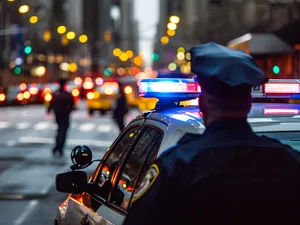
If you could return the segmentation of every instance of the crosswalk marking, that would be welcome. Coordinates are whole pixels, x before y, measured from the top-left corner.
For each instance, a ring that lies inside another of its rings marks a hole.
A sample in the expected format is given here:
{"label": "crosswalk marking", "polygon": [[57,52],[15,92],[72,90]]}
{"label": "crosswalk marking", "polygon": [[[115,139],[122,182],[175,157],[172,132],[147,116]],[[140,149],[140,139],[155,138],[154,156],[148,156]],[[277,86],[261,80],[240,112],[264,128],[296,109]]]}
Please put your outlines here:
{"label": "crosswalk marking", "polygon": [[[110,147],[113,141],[94,140],[84,139],[69,139],[66,141],[67,145],[71,145],[75,146],[78,145],[83,145],[99,147],[106,147],[104,148]],[[55,142],[54,138],[40,137],[31,137],[23,136],[25,137],[20,137],[18,140],[19,143],[24,143],[29,144],[27,143],[42,144],[54,144]]]}
{"label": "crosswalk marking", "polygon": [[0,129],[4,129],[10,127],[11,123],[4,121],[2,122],[0,122]]}
{"label": "crosswalk marking", "polygon": [[[0,130],[4,130],[8,128],[13,128],[20,131],[23,130],[30,130],[43,131],[45,132],[55,130],[57,129],[57,124],[51,121],[29,122],[24,122],[14,123],[7,121],[0,121]],[[76,123],[72,122],[70,125],[70,131],[90,132],[109,133],[117,133],[119,132],[116,125],[112,123],[101,123],[88,122]]]}
{"label": "crosswalk marking", "polygon": [[108,124],[102,124],[104,125],[99,125],[97,131],[103,133],[108,133],[113,131],[113,126]]}
{"label": "crosswalk marking", "polygon": [[29,128],[31,125],[30,123],[26,122],[22,122],[17,124],[16,125],[16,129],[22,130],[25,129]]}
{"label": "crosswalk marking", "polygon": [[50,129],[54,126],[51,125],[53,124],[49,122],[41,122],[37,123],[34,127],[34,129],[39,130],[45,130]]}
{"label": "crosswalk marking", "polygon": [[85,132],[89,132],[93,130],[94,130],[96,125],[93,123],[84,123],[80,125],[78,129],[81,131]]}

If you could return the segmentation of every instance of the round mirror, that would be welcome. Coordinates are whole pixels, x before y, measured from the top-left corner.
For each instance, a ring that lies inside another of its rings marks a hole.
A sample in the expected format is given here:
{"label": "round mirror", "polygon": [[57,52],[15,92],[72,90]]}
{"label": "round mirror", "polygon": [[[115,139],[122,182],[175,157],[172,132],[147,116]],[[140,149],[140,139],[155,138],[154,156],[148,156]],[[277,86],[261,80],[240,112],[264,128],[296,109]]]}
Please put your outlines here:
{"label": "round mirror", "polygon": [[71,152],[71,159],[73,164],[76,165],[81,168],[85,168],[85,167],[89,166],[92,161],[92,152],[90,148],[84,145],[80,146],[76,146]]}

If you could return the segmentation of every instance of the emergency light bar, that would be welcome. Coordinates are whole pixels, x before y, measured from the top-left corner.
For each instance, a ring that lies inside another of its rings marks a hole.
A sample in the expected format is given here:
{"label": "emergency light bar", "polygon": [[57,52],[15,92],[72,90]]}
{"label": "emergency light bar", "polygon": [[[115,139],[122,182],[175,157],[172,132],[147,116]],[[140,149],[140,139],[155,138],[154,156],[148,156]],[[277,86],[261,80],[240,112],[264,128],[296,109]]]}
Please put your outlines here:
{"label": "emergency light bar", "polygon": [[140,81],[139,90],[140,96],[147,98],[172,98],[181,101],[197,98],[201,95],[201,89],[199,84],[193,79],[170,78],[155,78],[153,79],[144,79]]}

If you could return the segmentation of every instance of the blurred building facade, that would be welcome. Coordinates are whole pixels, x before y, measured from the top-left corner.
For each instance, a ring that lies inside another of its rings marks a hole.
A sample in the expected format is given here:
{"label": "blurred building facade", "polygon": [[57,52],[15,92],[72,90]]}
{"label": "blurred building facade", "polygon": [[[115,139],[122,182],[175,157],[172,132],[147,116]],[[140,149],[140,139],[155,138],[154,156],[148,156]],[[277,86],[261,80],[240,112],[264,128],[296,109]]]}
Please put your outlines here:
{"label": "blurred building facade", "polygon": [[[155,47],[155,51],[162,55],[163,61],[159,60],[154,64],[162,66],[165,65],[175,58],[176,60],[177,48],[181,46],[187,49],[194,45],[212,41],[226,45],[231,40],[250,32],[262,33],[273,32],[279,29],[283,26],[299,18],[300,13],[299,0],[208,0],[160,0],[160,17],[157,29],[157,38]],[[167,32],[167,25],[170,21],[172,15],[178,16],[181,19],[177,26],[176,32],[170,36]],[[167,37],[167,42],[164,38]]]}
{"label": "blurred building facade", "polygon": [[230,40],[236,37],[251,31],[268,32],[277,29],[295,19],[299,17],[299,12],[295,6],[295,2],[300,2],[300,1],[296,0],[224,0],[160,0],[160,23],[158,26],[158,38],[164,35],[168,20],[171,15],[176,15],[180,17],[181,21],[175,38],[192,45],[202,43],[209,41],[213,41],[225,44]]}
{"label": "blurred building facade", "polygon": [[[18,83],[18,80],[38,80],[41,82],[52,81],[62,74],[70,76],[81,75],[98,75],[103,76],[103,71],[114,61],[121,62],[119,58],[113,55],[114,48],[122,48],[124,51],[131,50],[138,55],[138,39],[137,22],[133,17],[133,0],[91,0],[87,1],[83,0],[21,0],[12,2],[5,1],[5,7],[0,3],[0,11],[6,13],[0,13],[0,25],[1,29],[5,29],[9,28],[13,25],[17,25],[18,29],[24,29],[24,33],[18,35],[0,36],[0,47],[9,46],[17,40],[22,49],[10,48],[1,51],[1,60],[2,68],[7,68],[7,73],[13,76],[8,80]],[[24,57],[24,62],[21,66],[23,71],[19,74],[13,74],[14,67],[13,62],[19,53]],[[35,65],[40,65],[46,67],[47,71],[44,76],[38,77],[32,77],[30,72]],[[64,62],[76,64],[72,71],[61,71],[60,64]],[[28,12],[22,14],[18,12],[19,7],[25,4],[29,6]],[[111,11],[113,7],[118,9],[120,13],[120,17],[116,19],[112,16]],[[29,45],[33,50],[29,54],[24,54],[23,50],[25,45]],[[86,35],[81,40],[80,35]],[[2,83],[2,76],[1,75],[0,83]]]}

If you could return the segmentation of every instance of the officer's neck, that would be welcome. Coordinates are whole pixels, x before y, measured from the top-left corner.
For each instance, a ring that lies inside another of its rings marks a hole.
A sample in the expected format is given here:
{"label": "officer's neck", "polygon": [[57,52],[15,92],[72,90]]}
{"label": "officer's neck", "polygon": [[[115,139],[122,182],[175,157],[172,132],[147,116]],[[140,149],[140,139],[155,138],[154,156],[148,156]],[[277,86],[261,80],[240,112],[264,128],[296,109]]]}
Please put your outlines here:
{"label": "officer's neck", "polygon": [[211,115],[206,118],[204,118],[205,125],[208,126],[213,123],[220,120],[229,120],[236,121],[245,120],[245,122],[247,118],[247,114],[239,112],[236,112],[232,113],[216,113]]}

